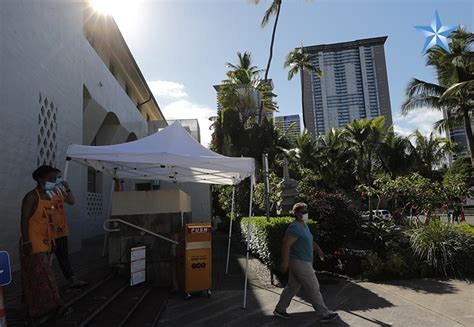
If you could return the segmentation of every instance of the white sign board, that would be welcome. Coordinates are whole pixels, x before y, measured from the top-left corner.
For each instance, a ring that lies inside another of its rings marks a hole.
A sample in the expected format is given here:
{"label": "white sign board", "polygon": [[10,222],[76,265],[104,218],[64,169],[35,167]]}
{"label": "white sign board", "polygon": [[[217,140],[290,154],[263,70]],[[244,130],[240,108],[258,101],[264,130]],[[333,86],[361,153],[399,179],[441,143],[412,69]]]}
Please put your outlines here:
{"label": "white sign board", "polygon": [[145,277],[146,265],[146,246],[141,246],[139,247],[131,248],[131,275],[130,284],[131,286],[145,282],[146,275]]}

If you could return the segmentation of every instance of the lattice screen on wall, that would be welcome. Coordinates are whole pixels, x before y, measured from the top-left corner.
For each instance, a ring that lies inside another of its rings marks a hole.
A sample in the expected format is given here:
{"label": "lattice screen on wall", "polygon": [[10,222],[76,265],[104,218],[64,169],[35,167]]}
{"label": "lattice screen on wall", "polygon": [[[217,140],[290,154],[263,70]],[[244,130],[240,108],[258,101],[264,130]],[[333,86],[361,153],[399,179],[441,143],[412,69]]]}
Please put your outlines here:
{"label": "lattice screen on wall", "polygon": [[98,193],[92,193],[88,192],[87,195],[87,215],[90,217],[102,217],[104,213],[103,208],[103,195]]}
{"label": "lattice screen on wall", "polygon": [[40,108],[38,116],[38,150],[37,165],[48,165],[56,167],[57,151],[58,115],[58,106],[49,98],[40,93],[39,96],[39,106]]}

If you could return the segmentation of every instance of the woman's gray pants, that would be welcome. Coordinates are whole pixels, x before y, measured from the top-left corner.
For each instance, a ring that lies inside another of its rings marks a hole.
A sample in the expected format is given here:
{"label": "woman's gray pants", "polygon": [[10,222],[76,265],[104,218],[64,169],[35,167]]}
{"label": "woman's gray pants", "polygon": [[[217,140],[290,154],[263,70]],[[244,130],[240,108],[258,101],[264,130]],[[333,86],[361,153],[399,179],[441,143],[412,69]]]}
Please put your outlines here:
{"label": "woman's gray pants", "polygon": [[299,291],[302,287],[310,302],[318,314],[325,315],[329,313],[329,311],[324,302],[320,290],[320,286],[311,262],[291,258],[289,262],[289,278],[288,283],[281,294],[280,299],[276,307],[280,311],[286,312],[286,311],[292,299]]}

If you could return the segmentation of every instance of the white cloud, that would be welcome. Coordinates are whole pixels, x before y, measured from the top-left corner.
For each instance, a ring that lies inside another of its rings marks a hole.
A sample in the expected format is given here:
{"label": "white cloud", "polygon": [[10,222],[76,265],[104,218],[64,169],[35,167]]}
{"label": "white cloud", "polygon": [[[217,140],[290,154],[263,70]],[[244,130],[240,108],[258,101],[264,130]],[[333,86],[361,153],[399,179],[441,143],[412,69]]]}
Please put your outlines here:
{"label": "white cloud", "polygon": [[211,140],[212,132],[210,129],[212,123],[208,118],[217,114],[215,109],[212,109],[206,106],[201,105],[193,103],[187,100],[182,100],[178,100],[170,103],[161,108],[164,115],[167,120],[180,119],[198,119],[200,127],[201,138],[201,142],[204,146],[208,147]]}
{"label": "white cloud", "polygon": [[394,124],[394,131],[398,134],[402,135],[402,136],[406,137],[410,136],[413,132],[415,130],[413,130],[406,128],[403,127],[397,124]]}
{"label": "white cloud", "polygon": [[400,115],[394,119],[394,130],[398,133],[402,135],[406,136],[412,133],[417,129],[423,134],[426,135],[430,134],[434,129],[434,123],[439,120],[443,118],[442,112],[425,109],[417,109],[410,112],[405,116]]}
{"label": "white cloud", "polygon": [[183,98],[189,96],[185,90],[185,86],[182,84],[170,81],[156,80],[158,81],[153,81],[147,82],[153,94],[158,97],[171,98]]}

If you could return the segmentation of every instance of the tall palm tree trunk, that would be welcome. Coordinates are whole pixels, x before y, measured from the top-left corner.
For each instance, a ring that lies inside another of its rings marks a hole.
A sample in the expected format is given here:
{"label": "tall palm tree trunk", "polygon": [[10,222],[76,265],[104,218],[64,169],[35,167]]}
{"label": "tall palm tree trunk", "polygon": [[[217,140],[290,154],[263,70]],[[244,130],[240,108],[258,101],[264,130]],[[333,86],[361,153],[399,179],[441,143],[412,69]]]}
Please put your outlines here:
{"label": "tall palm tree trunk", "polygon": [[470,159],[471,161],[471,166],[473,166],[474,168],[474,145],[473,134],[471,124],[471,119],[469,114],[469,110],[465,109],[463,112],[464,123],[466,139],[468,147]]}
{"label": "tall palm tree trunk", "polygon": [[[275,20],[272,33],[271,42],[270,46],[269,57],[266,68],[264,78],[264,82],[267,83],[269,71],[270,69],[271,63],[273,56],[273,50],[276,33],[277,25],[278,23],[281,6],[281,1],[277,8],[276,16]],[[259,117],[259,123],[260,125],[263,121],[263,103],[260,104]]]}
{"label": "tall palm tree trunk", "polygon": [[304,82],[304,78],[303,73],[304,75],[304,70],[302,69],[300,70],[301,88],[301,95],[302,107],[302,111],[303,127],[306,128],[305,108],[305,103],[304,101],[305,97]]}

